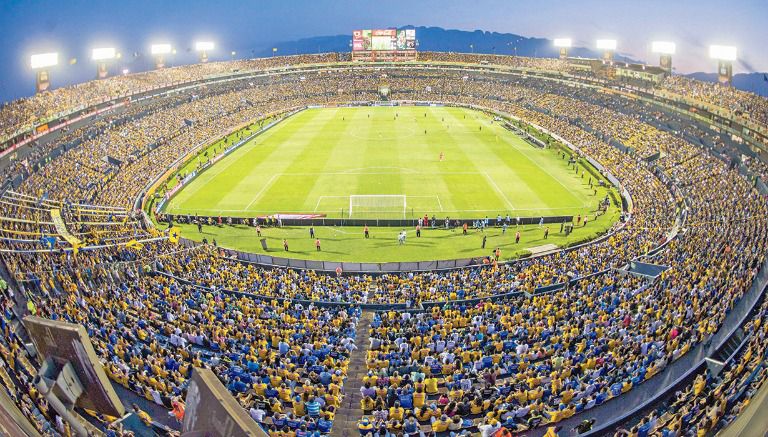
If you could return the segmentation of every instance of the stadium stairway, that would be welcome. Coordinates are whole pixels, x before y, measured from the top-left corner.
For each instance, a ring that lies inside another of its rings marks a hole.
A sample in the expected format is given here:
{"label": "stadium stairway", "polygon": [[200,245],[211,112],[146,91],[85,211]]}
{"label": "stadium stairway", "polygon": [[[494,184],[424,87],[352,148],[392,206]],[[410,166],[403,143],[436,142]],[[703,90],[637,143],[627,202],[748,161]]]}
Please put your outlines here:
{"label": "stadium stairway", "polygon": [[367,373],[366,358],[369,347],[370,327],[374,313],[366,310],[362,314],[356,330],[357,334],[355,342],[357,349],[352,352],[349,359],[349,366],[347,372],[347,378],[342,389],[343,398],[340,406],[336,413],[331,434],[332,437],[348,437],[358,435],[357,422],[362,418],[363,414],[360,403],[361,399],[360,389],[363,378]]}

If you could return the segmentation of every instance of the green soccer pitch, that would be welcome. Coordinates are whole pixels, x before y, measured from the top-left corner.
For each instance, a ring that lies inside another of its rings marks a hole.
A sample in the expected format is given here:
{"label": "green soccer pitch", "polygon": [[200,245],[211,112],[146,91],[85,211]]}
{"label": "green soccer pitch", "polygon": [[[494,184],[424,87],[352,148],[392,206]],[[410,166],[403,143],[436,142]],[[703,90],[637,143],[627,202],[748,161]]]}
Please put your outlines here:
{"label": "green soccer pitch", "polygon": [[436,107],[364,107],[308,109],[292,116],[235,151],[199,176],[177,194],[165,208],[167,213],[251,217],[275,214],[320,214],[332,218],[350,217],[350,195],[394,195],[396,202],[379,213],[352,211],[352,218],[412,218],[426,214],[441,217],[494,217],[498,214],[517,216],[547,216],[586,213],[598,203],[586,180],[577,175],[556,152],[534,147],[482,113],[462,108]]}
{"label": "green soccer pitch", "polygon": [[[451,107],[337,107],[304,110],[280,122],[207,169],[179,191],[163,208],[166,213],[216,216],[253,217],[278,214],[303,214],[339,218],[412,218],[425,216],[495,219],[497,215],[529,217],[588,214],[592,221],[598,203],[610,190],[601,186],[596,193],[589,186],[590,177],[597,188],[597,176],[579,167],[578,175],[558,148],[536,148],[484,113],[468,109]],[[405,261],[485,256],[495,247],[503,247],[504,259],[527,254],[529,248],[545,244],[562,246],[592,238],[609,228],[618,218],[619,208],[612,204],[608,213],[568,236],[559,233],[559,226],[552,226],[547,241],[537,226],[521,228],[524,244],[514,244],[514,225],[505,235],[498,229],[461,236],[455,232],[428,230],[419,241],[409,235],[405,250],[396,243],[397,228],[378,228],[372,231],[375,237],[361,242],[361,229],[335,227],[316,230],[324,245],[322,252],[316,252],[306,228],[264,229],[272,255],[312,259],[362,261]],[[207,226],[201,235],[194,226],[181,226],[185,238],[214,240],[226,247],[263,253],[254,230],[244,226]],[[295,243],[288,254],[282,251],[283,238]],[[485,234],[489,240],[483,250],[478,240]],[[350,202],[350,196],[364,196],[362,203]]]}

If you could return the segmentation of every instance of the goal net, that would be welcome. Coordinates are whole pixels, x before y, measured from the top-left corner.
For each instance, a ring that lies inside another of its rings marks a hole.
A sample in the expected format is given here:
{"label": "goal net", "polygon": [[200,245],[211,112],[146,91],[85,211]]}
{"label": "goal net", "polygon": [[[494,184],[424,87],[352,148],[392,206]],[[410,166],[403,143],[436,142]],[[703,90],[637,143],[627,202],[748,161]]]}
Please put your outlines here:
{"label": "goal net", "polygon": [[349,218],[371,218],[394,219],[406,218],[406,195],[349,195]]}

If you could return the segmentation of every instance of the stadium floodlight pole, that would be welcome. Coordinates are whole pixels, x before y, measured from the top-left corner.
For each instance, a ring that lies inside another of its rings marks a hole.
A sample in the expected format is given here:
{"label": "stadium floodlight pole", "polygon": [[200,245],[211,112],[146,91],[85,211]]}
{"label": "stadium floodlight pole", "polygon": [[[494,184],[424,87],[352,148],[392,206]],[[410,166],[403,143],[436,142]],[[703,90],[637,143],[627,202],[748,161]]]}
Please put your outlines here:
{"label": "stadium floodlight pole", "polygon": [[200,54],[199,59],[201,63],[206,63],[208,60],[208,52],[214,50],[214,43],[209,41],[199,41],[195,43],[195,48]]}
{"label": "stadium floodlight pole", "polygon": [[560,59],[566,59],[568,55],[568,50],[572,45],[572,38],[555,38],[553,42],[555,47],[559,48],[559,55]]}
{"label": "stadium floodlight pole", "polygon": [[652,52],[660,55],[660,59],[659,66],[669,74],[671,74],[672,70],[672,55],[674,55],[676,51],[676,45],[674,42],[662,41],[653,41],[651,48]]}
{"label": "stadium floodlight pole", "polygon": [[737,58],[737,49],[735,46],[711,45],[709,51],[710,58],[714,59],[718,61],[718,81],[722,84],[727,85],[731,85],[732,81],[732,64]]}
{"label": "stadium floodlight pole", "polygon": [[49,53],[35,54],[30,57],[30,65],[32,69],[36,70],[36,92],[41,92],[46,90],[50,87],[49,74],[49,68],[58,65],[58,53],[54,52]]}
{"label": "stadium floodlight pole", "polygon": [[92,51],[92,60],[96,61],[97,67],[97,79],[107,78],[108,72],[107,63],[112,60],[117,58],[117,53],[115,47],[103,47],[101,48],[94,48]]}
{"label": "stadium floodlight pole", "polygon": [[610,62],[613,60],[613,55],[616,49],[617,45],[617,41],[612,39],[597,39],[596,44],[597,48],[603,50],[603,60]]}
{"label": "stadium floodlight pole", "polygon": [[166,63],[165,60],[165,56],[172,53],[172,49],[171,44],[165,43],[160,43],[156,44],[151,44],[151,53],[155,58],[155,65],[157,69],[164,68]]}

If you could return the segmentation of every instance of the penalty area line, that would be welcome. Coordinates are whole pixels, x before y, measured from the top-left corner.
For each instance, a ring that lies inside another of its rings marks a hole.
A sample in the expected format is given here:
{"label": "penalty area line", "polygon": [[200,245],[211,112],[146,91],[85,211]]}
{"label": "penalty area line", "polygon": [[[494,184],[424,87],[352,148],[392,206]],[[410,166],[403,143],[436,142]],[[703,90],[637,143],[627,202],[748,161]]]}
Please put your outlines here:
{"label": "penalty area line", "polygon": [[245,208],[245,210],[248,210],[263,194],[274,182],[281,174],[277,174],[273,175],[256,195],[252,200]]}
{"label": "penalty area line", "polygon": [[504,193],[491,177],[485,172],[482,173],[494,188],[496,191],[503,199],[507,205],[511,210],[516,210],[516,209],[512,204]]}

